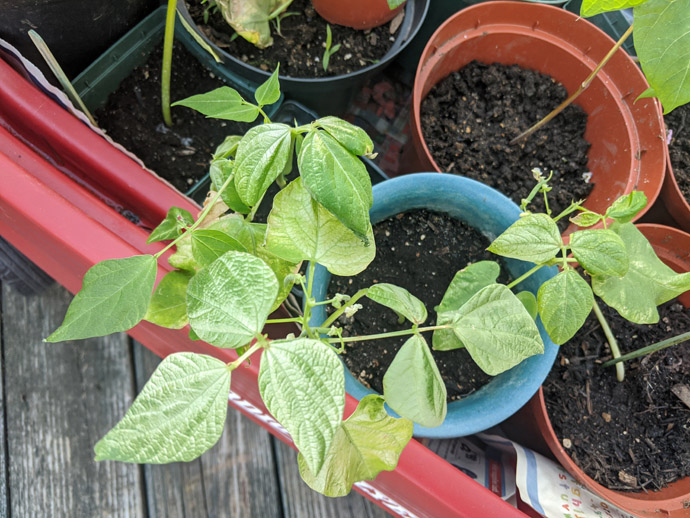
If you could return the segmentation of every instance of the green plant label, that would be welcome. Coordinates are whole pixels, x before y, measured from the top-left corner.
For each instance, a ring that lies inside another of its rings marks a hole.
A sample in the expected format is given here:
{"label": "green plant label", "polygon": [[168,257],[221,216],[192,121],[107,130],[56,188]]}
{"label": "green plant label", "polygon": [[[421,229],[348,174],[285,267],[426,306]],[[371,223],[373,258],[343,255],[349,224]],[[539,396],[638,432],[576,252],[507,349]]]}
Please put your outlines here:
{"label": "green plant label", "polygon": [[359,156],[371,154],[374,148],[372,140],[363,129],[339,118],[331,116],[327,116],[317,120],[313,124],[323,129],[341,144],[345,148],[354,154]]}
{"label": "green plant label", "polygon": [[230,388],[231,372],[225,363],[209,356],[184,352],[170,355],[163,360],[151,377],[122,420],[95,445],[96,460],[115,460],[127,462],[157,464],[193,460],[213,446],[221,436],[225,422]]}
{"label": "green plant label", "polygon": [[608,229],[592,229],[573,232],[570,237],[570,247],[574,256],[585,270],[592,275],[601,275],[624,276],[628,269],[628,255],[622,239],[614,232]]}
{"label": "green plant label", "polygon": [[199,265],[203,267],[210,264],[229,251],[233,251],[248,252],[245,246],[237,240],[229,235],[219,230],[205,229],[197,229],[191,233],[192,247],[192,252],[195,259]]}
{"label": "green plant label", "polygon": [[105,260],[91,267],[84,276],[82,289],[78,292],[70,304],[63,322],[59,328],[46,339],[47,343],[88,338],[129,330],[143,319],[147,311],[151,299],[157,271],[157,261],[153,255],[140,255],[126,258]]}
{"label": "green plant label", "polygon": [[304,138],[298,157],[298,164],[303,183],[314,199],[318,202],[363,240],[365,240],[370,227],[369,210],[373,203],[371,182],[365,167],[358,157],[344,147],[326,131],[313,129]]}
{"label": "green plant label", "polygon": [[258,381],[261,396],[268,410],[287,430],[303,456],[308,467],[314,473],[318,473],[323,465],[336,432],[340,426],[345,405],[344,368],[334,349],[320,341],[304,338],[273,342],[263,351]]}
{"label": "green plant label", "polygon": [[242,97],[235,89],[224,86],[206,93],[192,96],[182,100],[172,103],[172,106],[184,106],[195,110],[210,118],[214,118],[242,122],[253,122],[257,117],[259,113],[258,107],[245,101]]}
{"label": "green plant label", "polygon": [[271,268],[262,260],[248,253],[228,252],[200,271],[191,279],[187,292],[187,312],[191,326],[201,339],[215,346],[225,348],[235,348],[247,344],[260,332],[277,296],[279,288],[277,279]]}
{"label": "green plant label", "polygon": [[145,320],[163,327],[173,329],[180,329],[187,325],[188,321],[186,309],[186,294],[188,283],[192,276],[189,272],[177,271],[173,271],[165,275],[156,288],[151,299],[148,309],[144,317]]}
{"label": "green plant label", "polygon": [[552,218],[545,214],[539,213],[535,214],[527,214],[516,221],[490,244],[488,250],[498,255],[537,263],[542,263],[554,258],[561,249],[562,242],[559,230]]}
{"label": "green plant label", "polygon": [[192,225],[194,222],[194,218],[187,210],[175,207],[169,209],[165,219],[153,230],[147,240],[147,244],[160,241],[176,239],[181,233],[182,229]]}
{"label": "green plant label", "polygon": [[302,184],[301,178],[297,178],[276,195],[268,221],[268,229],[266,237],[266,248],[277,256],[294,263],[306,260],[318,263],[327,268],[334,275],[349,276],[358,274],[366,268],[374,258],[375,252],[373,233],[370,226],[368,232],[369,244],[368,246],[334,216],[314,200]]}
{"label": "green plant label", "polygon": [[554,343],[559,345],[565,343],[581,328],[590,312],[594,302],[592,290],[586,281],[574,270],[568,269],[542,284],[538,291],[538,307],[544,327]]}
{"label": "green plant label", "polygon": [[283,174],[292,161],[292,135],[290,127],[284,124],[272,123],[254,127],[247,131],[237,149],[235,164],[235,186],[242,202],[251,207],[259,202],[268,188],[276,179],[279,175]]}
{"label": "green plant label", "polygon": [[303,455],[298,455],[298,461],[300,473],[305,482],[313,489],[329,497],[347,496],[355,482],[374,479],[381,471],[392,471],[397,465],[400,455],[412,436],[413,427],[412,422],[406,419],[396,419],[389,416],[385,410],[383,397],[377,395],[368,395],[360,401],[354,413],[339,426],[323,465],[316,475],[309,468]]}
{"label": "green plant label", "polygon": [[435,361],[424,338],[420,335],[415,335],[408,339],[396,355],[383,378],[384,396],[386,403],[396,412],[402,416],[427,427],[434,427],[442,424],[446,416],[447,408],[446,399],[447,395],[446,388]]}
{"label": "green plant label", "polygon": [[403,288],[392,284],[384,283],[379,283],[369,287],[366,296],[370,299],[393,310],[414,324],[422,324],[427,318],[427,311],[422,301]]}

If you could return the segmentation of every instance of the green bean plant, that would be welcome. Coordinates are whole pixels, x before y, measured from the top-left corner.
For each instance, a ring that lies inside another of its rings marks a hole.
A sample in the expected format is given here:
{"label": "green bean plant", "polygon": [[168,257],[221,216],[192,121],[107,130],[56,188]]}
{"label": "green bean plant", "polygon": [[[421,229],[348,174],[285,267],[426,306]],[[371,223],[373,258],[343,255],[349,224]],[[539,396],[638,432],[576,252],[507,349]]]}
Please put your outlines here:
{"label": "green bean plant", "polygon": [[[89,338],[127,330],[144,320],[171,329],[189,328],[190,338],[237,352],[236,359],[226,362],[209,355],[186,352],[172,354],[163,360],[121,421],[95,445],[96,459],[144,463],[162,463],[193,460],[216,443],[223,430],[233,372],[261,350],[258,389],[267,409],[291,436],[300,453],[298,459],[301,476],[313,489],[330,496],[344,496],[357,481],[374,479],[380,471],[394,469],[416,423],[429,427],[441,425],[447,412],[445,387],[422,332],[433,332],[432,346],[442,351],[464,347],[480,368],[494,376],[545,350],[535,319],[538,313],[554,341],[560,344],[572,336],[594,305],[590,287],[571,265],[576,260],[592,278],[593,290],[627,318],[653,321],[656,305],[688,288],[690,274],[678,276],[662,269],[648,244],[629,221],[644,204],[644,195],[636,192],[617,200],[603,216],[585,210],[576,202],[560,216],[529,213],[526,205],[537,195],[549,191],[543,177],[523,204],[523,216],[493,242],[490,249],[497,254],[536,263],[527,273],[507,285],[496,282],[501,267],[486,260],[458,270],[437,310],[437,325],[424,326],[428,315],[423,303],[405,289],[391,284],[376,284],[349,297],[340,294],[321,302],[312,297],[314,272],[317,262],[335,275],[357,275],[374,259],[375,246],[369,214],[373,201],[370,179],[360,157],[373,154],[373,143],[362,129],[335,117],[324,117],[302,126],[270,122],[263,108],[280,100],[278,70],[256,90],[253,103],[228,86],[175,103],[219,119],[259,123],[241,136],[231,135],[217,148],[210,165],[211,193],[198,217],[175,206],[149,236],[148,243],[166,242],[157,253],[107,260],[94,265],[84,276],[82,289],[71,302],[62,325],[45,340],[51,342]],[[384,376],[384,394],[363,397],[353,414],[345,419],[344,367],[338,356],[348,342],[378,339],[393,336],[409,336]],[[354,315],[363,296],[396,312],[410,327],[402,331],[344,338],[335,321],[343,314]],[[272,320],[271,313],[285,300],[294,284],[300,285],[305,295],[303,315]],[[564,271],[542,285],[537,294],[511,291],[542,266],[559,264]],[[566,246],[554,221],[580,210],[574,221],[583,227],[602,222],[606,228],[574,232]],[[262,331],[266,323],[291,322],[299,325],[300,333],[271,341]],[[266,225],[253,221],[258,207],[274,181],[282,188],[274,198]],[[309,324],[314,306],[331,304],[335,311],[319,325]],[[174,268],[154,287],[161,255],[174,247],[168,261]],[[299,175],[288,183],[295,154]],[[384,402],[403,417],[389,417]],[[301,263],[308,262],[306,277],[298,272]]]}

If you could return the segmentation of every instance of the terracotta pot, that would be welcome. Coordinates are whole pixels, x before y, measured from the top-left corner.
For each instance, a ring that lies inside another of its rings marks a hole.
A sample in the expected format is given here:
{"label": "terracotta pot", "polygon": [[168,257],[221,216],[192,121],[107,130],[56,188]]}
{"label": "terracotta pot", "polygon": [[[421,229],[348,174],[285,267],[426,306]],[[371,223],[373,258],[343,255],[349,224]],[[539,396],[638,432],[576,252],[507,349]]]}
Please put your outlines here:
{"label": "terracotta pot", "polygon": [[[489,63],[515,64],[547,74],[563,84],[569,93],[575,91],[614,44],[613,40],[589,22],[565,10],[546,5],[517,2],[496,1],[479,4],[461,11],[446,21],[434,34],[427,44],[420,61],[414,86],[411,116],[411,140],[424,170],[442,171],[434,161],[423,137],[420,114],[422,100],[436,83],[473,60]],[[640,70],[625,52],[619,50],[575,103],[583,108],[589,117],[584,138],[591,143],[588,163],[595,184],[584,206],[601,213],[618,197],[635,189],[645,191],[650,207],[660,192],[665,166],[662,115],[657,101],[650,99],[635,100],[648,86]]]}
{"label": "terracotta pot", "polygon": [[392,10],[389,8],[387,0],[312,0],[313,7],[319,15],[330,23],[345,26],[351,27],[358,30],[369,29],[379,26],[393,19],[402,9],[404,4]]}
{"label": "terracotta pot", "polygon": [[[526,437],[512,437],[516,439],[523,439],[525,444],[540,452],[544,452],[546,446],[557,460],[574,478],[607,501],[638,516],[645,518],[690,518],[690,480],[690,476],[680,480],[659,491],[644,493],[627,493],[611,490],[597,483],[587,475],[575,464],[562,446],[552,426],[547,413],[542,388],[521,411],[519,418],[520,423],[531,423],[531,442],[528,430],[522,430]],[[690,234],[662,225],[642,224],[638,227],[648,239],[661,259],[674,270],[680,272],[690,271]],[[686,307],[690,307],[690,292],[678,298]]]}
{"label": "terracotta pot", "polygon": [[660,197],[662,204],[670,215],[681,229],[690,232],[690,206],[681,191],[676,180],[668,153],[668,149],[666,149],[667,153],[666,157],[667,163],[665,176]]}

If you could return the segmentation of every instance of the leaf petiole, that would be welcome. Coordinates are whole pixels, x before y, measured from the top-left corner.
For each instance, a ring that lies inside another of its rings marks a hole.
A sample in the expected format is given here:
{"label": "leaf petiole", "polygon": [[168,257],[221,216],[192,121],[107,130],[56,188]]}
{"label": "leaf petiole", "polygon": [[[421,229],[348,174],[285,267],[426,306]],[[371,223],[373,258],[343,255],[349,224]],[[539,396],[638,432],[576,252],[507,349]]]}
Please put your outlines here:
{"label": "leaf petiole", "polygon": [[353,305],[361,298],[367,294],[369,288],[364,288],[355,293],[349,301],[330,315],[321,325],[323,327],[328,327],[340,317],[344,313],[346,309]]}
{"label": "leaf petiole", "polygon": [[452,329],[452,326],[448,325],[438,325],[434,326],[431,326],[419,328],[414,327],[410,329],[369,335],[349,337],[340,338],[340,337],[325,339],[329,343],[339,343],[366,341],[399,336],[416,335],[425,332],[446,329]]}
{"label": "leaf petiole", "polygon": [[230,371],[234,370],[237,368],[252,355],[259,350],[267,345],[267,340],[261,335],[257,340],[251,347],[235,360],[227,364]]}
{"label": "leaf petiole", "polygon": [[602,367],[609,367],[615,365],[617,366],[619,363],[652,353],[678,344],[690,339],[690,332],[686,332],[681,334],[638,349],[626,354],[612,359],[602,364]]}

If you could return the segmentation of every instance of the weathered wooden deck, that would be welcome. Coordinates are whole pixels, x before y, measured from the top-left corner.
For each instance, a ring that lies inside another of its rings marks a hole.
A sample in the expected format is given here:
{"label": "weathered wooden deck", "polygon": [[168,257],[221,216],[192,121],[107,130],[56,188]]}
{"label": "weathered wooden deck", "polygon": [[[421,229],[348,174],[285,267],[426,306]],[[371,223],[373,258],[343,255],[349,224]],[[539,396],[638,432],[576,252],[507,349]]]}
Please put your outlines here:
{"label": "weathered wooden deck", "polygon": [[158,358],[124,334],[98,339],[55,344],[42,343],[42,339],[60,324],[71,297],[62,287],[54,285],[41,295],[26,297],[5,285],[0,298],[1,391],[0,462],[4,470],[0,484],[0,517],[19,518],[67,517],[72,518],[111,517],[300,517],[385,517],[386,513],[357,494],[331,500],[310,490],[299,478],[295,452],[236,411],[230,409],[224,434],[216,446],[196,461],[186,464],[145,466],[93,461],[93,446],[124,414],[136,394],[158,363]]}

